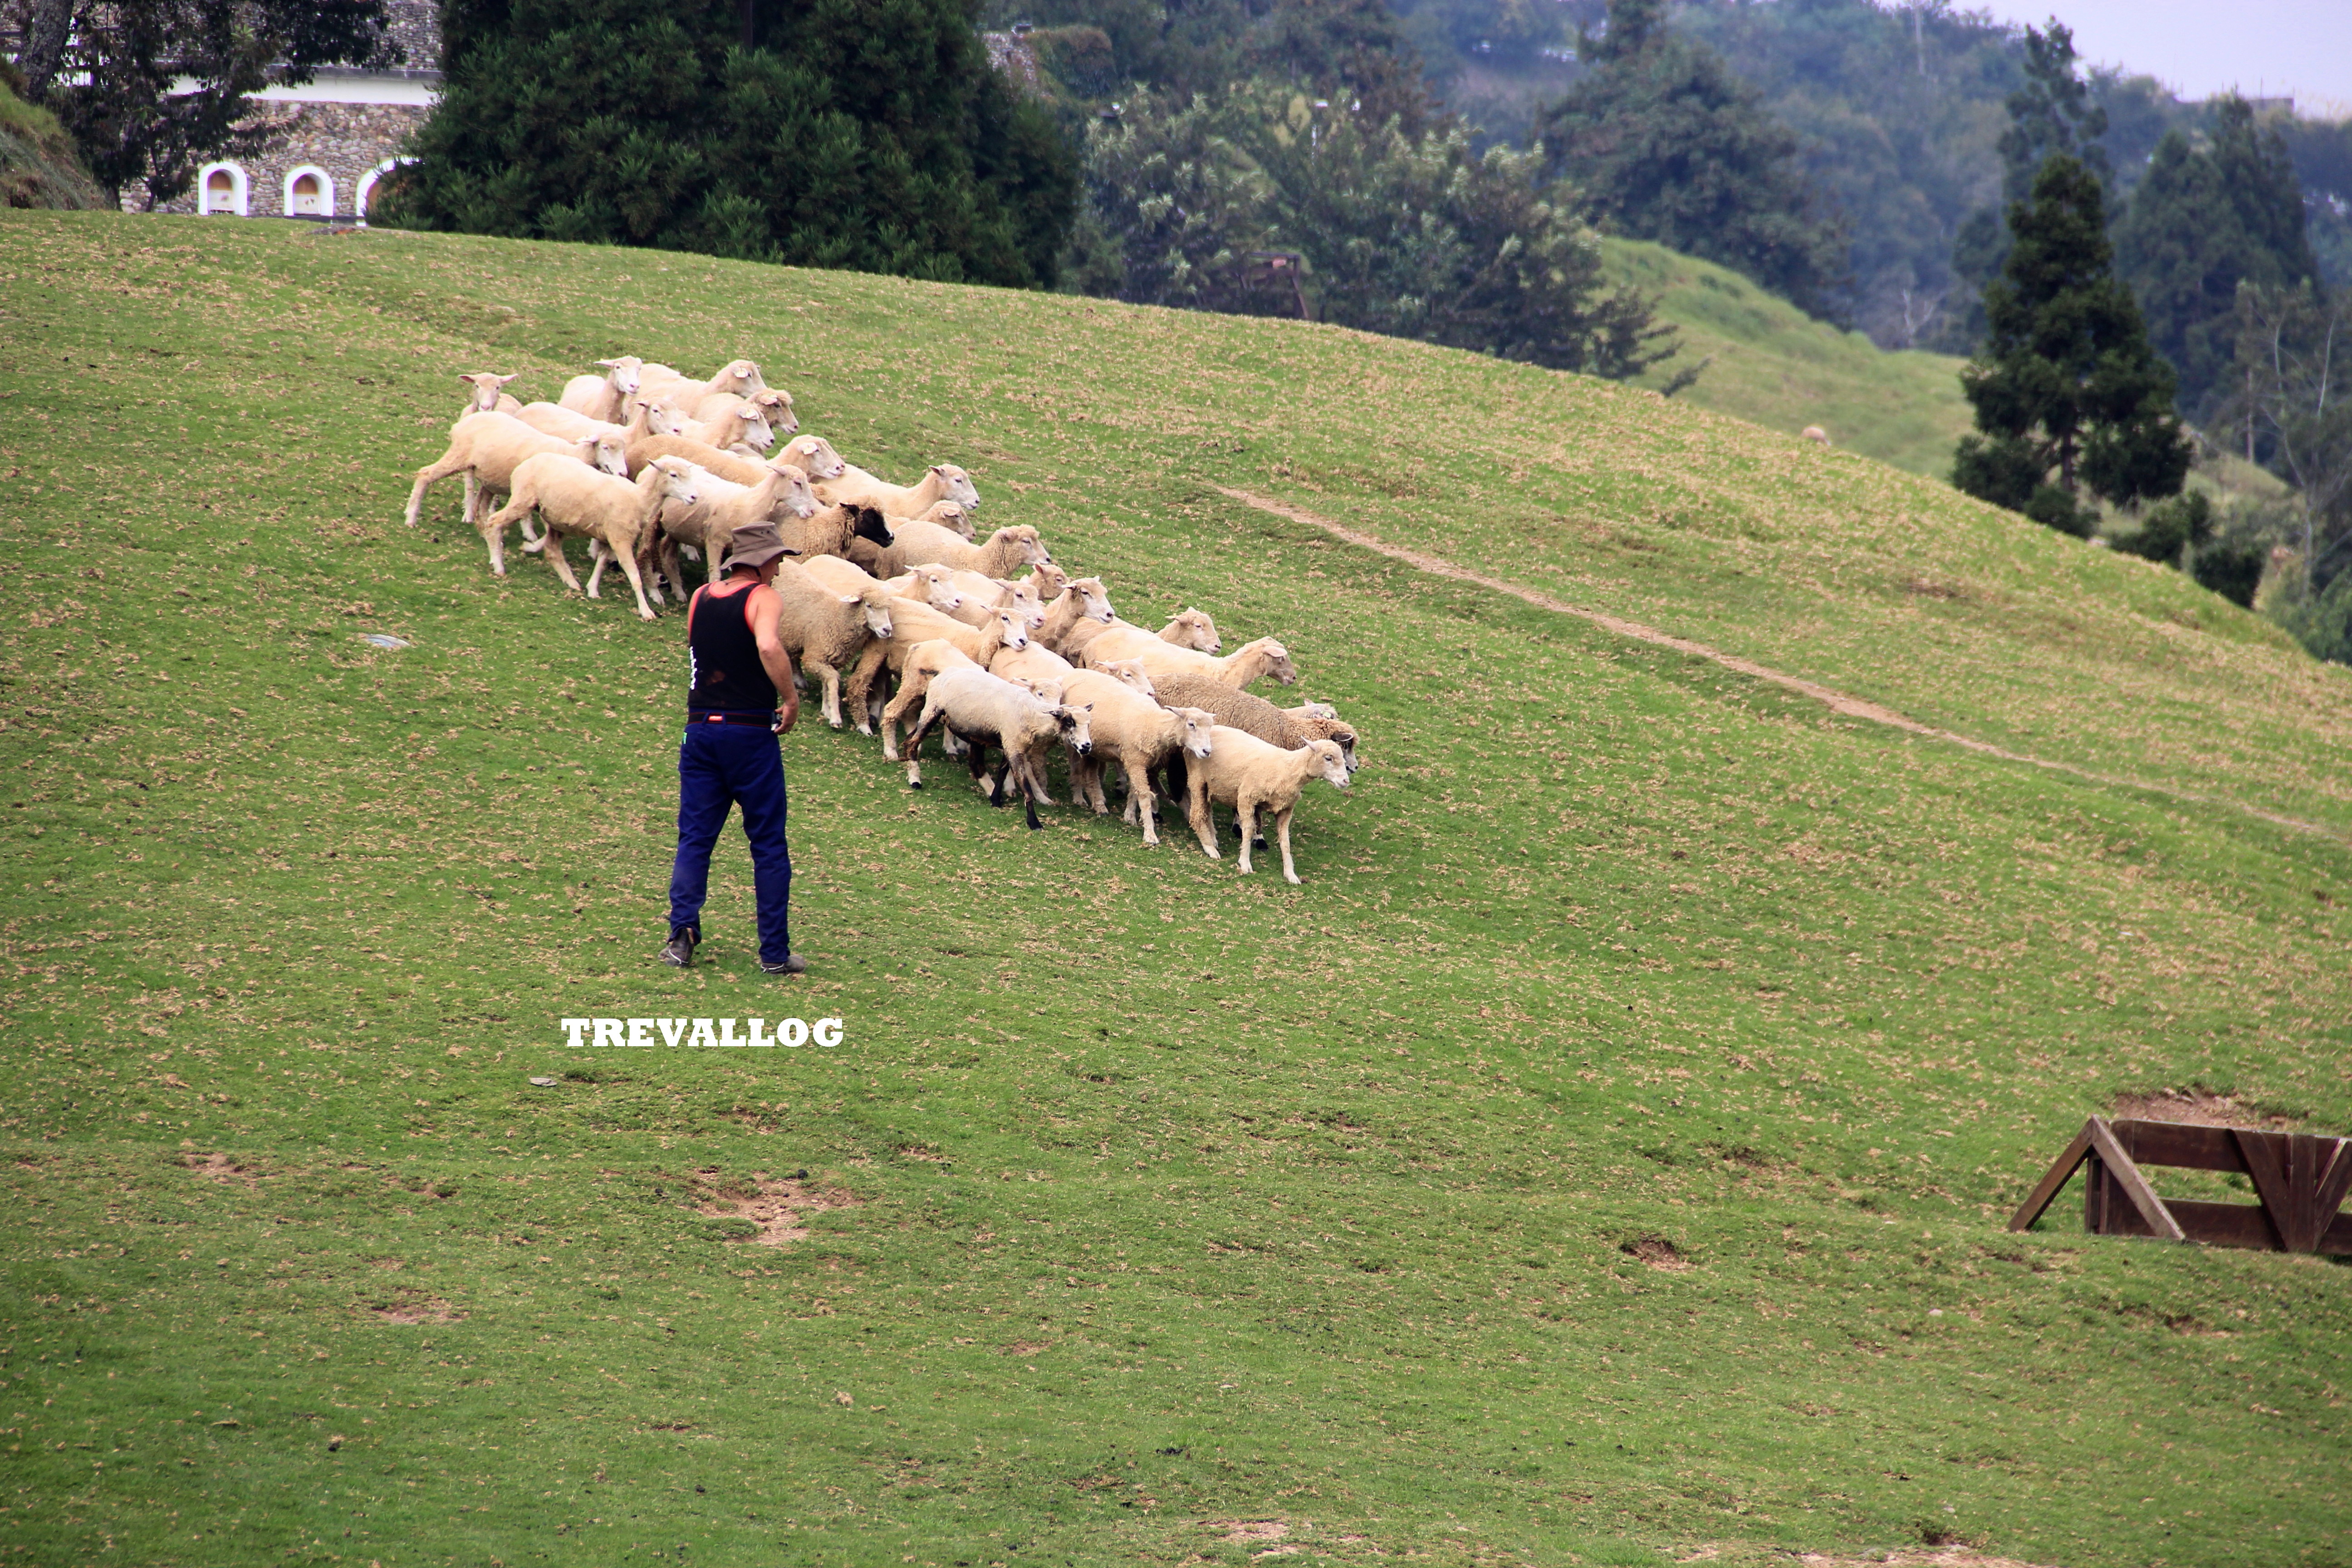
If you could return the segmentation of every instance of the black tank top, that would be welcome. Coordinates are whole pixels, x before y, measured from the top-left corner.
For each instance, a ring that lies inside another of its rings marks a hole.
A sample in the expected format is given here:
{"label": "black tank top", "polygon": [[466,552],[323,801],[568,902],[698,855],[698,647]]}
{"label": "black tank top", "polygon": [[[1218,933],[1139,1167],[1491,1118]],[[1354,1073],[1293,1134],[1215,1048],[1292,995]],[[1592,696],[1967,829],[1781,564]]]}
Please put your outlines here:
{"label": "black tank top", "polygon": [[715,712],[772,714],[778,707],[778,694],[762,664],[746,611],[753,588],[747,586],[723,595],[702,588],[694,605],[689,639],[690,667],[689,713]]}

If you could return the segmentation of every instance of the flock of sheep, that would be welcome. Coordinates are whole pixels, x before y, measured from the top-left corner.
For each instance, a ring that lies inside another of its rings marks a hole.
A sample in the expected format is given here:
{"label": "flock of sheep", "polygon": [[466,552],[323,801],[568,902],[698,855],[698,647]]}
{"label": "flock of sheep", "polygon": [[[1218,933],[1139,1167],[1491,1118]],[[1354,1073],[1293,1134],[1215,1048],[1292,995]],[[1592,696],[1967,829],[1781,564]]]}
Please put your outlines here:
{"label": "flock of sheep", "polygon": [[789,394],[769,387],[753,362],[738,359],[704,382],[630,356],[569,381],[559,402],[521,403],[502,390],[512,375],[464,374],[469,395],[443,457],[417,472],[405,515],[413,528],[432,484],[463,476],[466,520],[483,534],[493,572],[503,576],[508,523],[576,591],[566,540],[586,540],[593,599],[608,567],[625,575],[648,621],[667,587],[683,604],[682,557],[698,557],[715,576],[736,529],[772,522],[790,550],[773,585],[784,606],[779,630],[804,678],[821,681],[825,721],[844,726],[844,697],[861,735],[881,731],[884,754],[920,787],[920,743],[936,728],[993,805],[1021,795],[1030,828],[1049,795],[1048,762],[1063,752],[1071,798],[1107,815],[1104,772],[1116,762],[1128,790],[1124,814],[1156,846],[1159,794],[1184,796],[1189,822],[1209,857],[1219,858],[1214,805],[1234,807],[1244,873],[1264,816],[1272,816],[1287,881],[1297,883],[1288,834],[1298,797],[1314,777],[1345,789],[1357,764],[1355,732],[1324,704],[1283,709],[1244,689],[1265,676],[1287,686],[1298,674],[1280,642],[1263,637],[1225,656],[1210,616],[1188,608],[1156,632],[1119,620],[1098,577],[1071,578],[1031,526],[1005,527],[978,540],[970,521],[981,500],[962,468],[937,463],[912,487],[893,485],[845,462],[823,437],[801,435]]}

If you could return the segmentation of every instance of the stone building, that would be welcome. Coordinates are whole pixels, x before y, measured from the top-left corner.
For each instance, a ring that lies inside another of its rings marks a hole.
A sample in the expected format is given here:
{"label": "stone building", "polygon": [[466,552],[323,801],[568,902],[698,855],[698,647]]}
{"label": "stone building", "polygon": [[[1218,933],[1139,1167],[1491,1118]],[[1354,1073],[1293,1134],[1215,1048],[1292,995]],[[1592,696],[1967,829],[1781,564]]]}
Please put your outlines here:
{"label": "stone building", "polygon": [[[404,58],[401,63],[319,68],[314,80],[299,87],[270,87],[254,95],[262,106],[256,121],[279,130],[262,154],[243,159],[218,159],[201,165],[191,191],[160,207],[161,211],[347,221],[363,219],[377,180],[401,162],[401,149],[428,111],[441,83],[438,14],[435,0],[389,0],[389,32]],[[125,192],[124,206],[134,211],[143,205],[143,193]]]}

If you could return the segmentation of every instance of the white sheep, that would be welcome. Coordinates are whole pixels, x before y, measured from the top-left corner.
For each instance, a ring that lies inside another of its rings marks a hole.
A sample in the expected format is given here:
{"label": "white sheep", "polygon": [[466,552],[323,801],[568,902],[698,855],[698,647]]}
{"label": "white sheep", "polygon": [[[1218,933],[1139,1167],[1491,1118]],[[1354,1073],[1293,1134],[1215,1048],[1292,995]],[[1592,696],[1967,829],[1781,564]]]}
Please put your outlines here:
{"label": "white sheep", "polygon": [[851,502],[874,506],[893,519],[915,519],[940,500],[953,500],[967,511],[979,510],[978,493],[966,471],[954,464],[936,464],[913,486],[893,485],[854,465],[845,466],[843,474],[826,481],[821,492],[828,501]]}
{"label": "white sheep", "polygon": [[457,378],[468,385],[465,406],[458,418],[478,412],[502,412],[515,415],[524,405],[500,390],[518,376],[493,373],[459,374]]}
{"label": "white sheep", "polygon": [[[1052,805],[1045,771],[1045,750],[1057,741],[1065,742],[1075,754],[1084,757],[1091,748],[1087,727],[1091,705],[1048,701],[1029,689],[977,669],[949,668],[931,677],[922,710],[903,751],[910,787],[921,787],[919,751],[922,738],[936,725],[943,724],[970,748],[970,767],[992,805],[1004,804],[1016,791],[1024,799],[1026,826],[1034,831],[1042,826],[1034,809],[1039,803]],[[986,752],[992,745],[1005,753],[1003,783],[986,776]]]}
{"label": "white sheep", "polygon": [[[551,454],[616,475],[626,473],[626,450],[614,437],[569,441],[543,434],[509,415],[494,412],[467,415],[453,427],[447,448],[440,458],[418,470],[404,516],[407,526],[416,527],[427,489],[443,479],[463,474],[466,485],[465,521],[469,524],[478,524],[482,492],[509,492],[513,469],[530,458]],[[502,572],[500,549],[492,548],[493,570]]]}
{"label": "white sheep", "polygon": [[913,600],[893,597],[889,605],[898,631],[889,641],[868,644],[850,679],[849,698],[859,733],[872,734],[874,705],[870,700],[878,680],[883,686],[886,700],[889,679],[902,669],[909,650],[920,642],[937,639],[949,641],[984,669],[999,646],[1025,647],[1029,639],[1021,619],[1010,610],[997,610],[984,626],[971,627]]}
{"label": "white sheep", "polygon": [[[1156,635],[1162,642],[1212,655],[1221,652],[1221,638],[1213,620],[1203,612],[1190,607],[1176,614]],[[1100,635],[1107,626],[1078,626],[1060,650],[1070,658],[1080,658],[1095,637]],[[1143,633],[1148,629],[1115,617],[1107,626]]]}
{"label": "white sheep", "polygon": [[632,399],[627,422],[620,424],[598,420],[552,403],[532,402],[508,412],[541,432],[569,440],[602,435],[619,434],[626,444],[655,437],[677,437],[692,427],[690,422],[672,405],[662,400]]}
{"label": "white sheep", "polygon": [[605,370],[603,375],[583,374],[569,379],[559,400],[562,406],[594,419],[609,422],[622,422],[628,400],[640,393],[643,377],[643,362],[633,355],[596,362]]}
{"label": "white sheep", "polygon": [[703,399],[688,412],[697,422],[704,422],[731,415],[746,405],[758,406],[770,427],[779,435],[790,435],[800,428],[791,395],[781,389],[767,388],[748,397],[733,393],[716,394]]}
{"label": "white sheep", "polygon": [[[1335,718],[1280,708],[1255,694],[1202,674],[1161,675],[1154,685],[1163,705],[1198,707],[1214,713],[1219,723],[1241,730],[1284,750],[1295,750],[1313,739],[1329,740],[1339,746],[1351,773],[1359,769],[1354,751],[1358,739],[1355,730]],[[1311,705],[1331,714],[1327,705]]]}
{"label": "white sheep", "polygon": [[641,619],[655,619],[636,563],[644,538],[656,527],[656,517],[665,503],[692,503],[695,498],[692,467],[677,459],[663,459],[645,469],[634,483],[556,456],[542,456],[526,460],[513,471],[511,500],[481,525],[490,541],[495,569],[500,570],[504,523],[535,510],[548,531],[538,545],[568,589],[582,589],[564,554],[563,539],[583,535],[602,544],[629,579]]}
{"label": "white sheep", "polygon": [[1146,847],[1158,846],[1158,804],[1151,786],[1152,773],[1180,750],[1189,755],[1205,753],[1213,716],[1202,710],[1167,709],[1106,669],[1079,669],[1064,681],[1064,700],[1090,702],[1093,756],[1072,771],[1072,794],[1101,816],[1109,810],[1102,782],[1106,764],[1116,761],[1126,775],[1129,795],[1122,820],[1140,822]]}
{"label": "white sheep", "polygon": [[746,358],[732,361],[707,381],[692,381],[669,365],[649,363],[643,364],[642,385],[646,391],[671,396],[686,408],[693,410],[718,394],[732,394],[748,399],[767,388],[758,365]]}
{"label": "white sheep", "polygon": [[782,560],[772,585],[783,605],[777,626],[778,637],[795,658],[803,676],[814,675],[822,683],[824,721],[835,729],[842,728],[841,671],[871,640],[891,638],[895,632],[888,595],[877,583],[859,592],[837,593],[794,561]]}
{"label": "white sheep", "polygon": [[689,423],[684,434],[707,445],[748,456],[756,456],[774,444],[774,434],[767,422],[765,409],[749,402],[709,420]]}
{"label": "white sheep", "polygon": [[1257,638],[1223,658],[1176,647],[1138,629],[1112,627],[1092,640],[1084,650],[1082,663],[1097,668],[1105,658],[1134,658],[1156,678],[1186,674],[1204,675],[1236,687],[1245,687],[1269,674],[1284,686],[1297,681],[1297,670],[1283,645],[1273,637]]}
{"label": "white sheep", "polygon": [[[963,620],[964,595],[955,584],[950,569],[936,565],[913,567],[888,580],[886,585],[896,595],[923,602],[940,613]],[[841,567],[873,580],[863,570],[845,561],[838,563]],[[969,621],[965,624],[979,625],[986,616]]]}
{"label": "white sheep", "polygon": [[1350,779],[1340,747],[1329,741],[1311,740],[1295,752],[1269,744],[1241,730],[1217,724],[1211,731],[1207,755],[1188,755],[1188,819],[1207,856],[1220,859],[1213,805],[1233,804],[1241,837],[1239,869],[1245,874],[1252,871],[1251,848],[1261,811],[1273,811],[1286,881],[1298,885],[1290,842],[1290,824],[1298,800],[1309,780],[1318,777],[1344,791]]}
{"label": "white sheep", "polygon": [[1009,578],[1018,566],[1051,564],[1051,558],[1034,527],[1021,525],[1000,529],[977,545],[938,525],[909,521],[893,526],[891,545],[881,553],[881,570],[868,566],[879,577],[894,576],[909,565],[936,563],[992,578]]}
{"label": "white sheep", "polygon": [[910,645],[905,651],[898,692],[882,710],[879,721],[885,760],[900,761],[897,729],[907,714],[920,706],[931,678],[949,668],[978,669],[982,668],[957,645],[945,639],[934,638]]}
{"label": "white sheep", "polygon": [[693,470],[698,499],[693,504],[668,502],[661,509],[659,536],[645,542],[659,549],[660,568],[681,602],[686,596],[677,552],[679,545],[692,546],[702,556],[713,581],[725,570],[724,552],[734,531],[758,522],[784,522],[813,518],[819,509],[802,471],[790,464],[764,469],[760,482],[745,487],[722,479],[696,465]]}

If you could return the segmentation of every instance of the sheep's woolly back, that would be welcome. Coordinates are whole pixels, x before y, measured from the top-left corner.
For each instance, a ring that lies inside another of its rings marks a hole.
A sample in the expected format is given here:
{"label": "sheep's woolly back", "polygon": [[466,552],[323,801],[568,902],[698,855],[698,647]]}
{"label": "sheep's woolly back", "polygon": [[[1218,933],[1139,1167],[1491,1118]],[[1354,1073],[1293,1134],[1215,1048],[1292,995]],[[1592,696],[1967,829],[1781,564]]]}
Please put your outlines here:
{"label": "sheep's woolly back", "polygon": [[1286,750],[1296,750],[1312,734],[1277,706],[1254,694],[1209,677],[1194,675],[1153,676],[1153,683],[1158,699],[1164,707],[1196,707],[1214,714],[1218,722]]}

